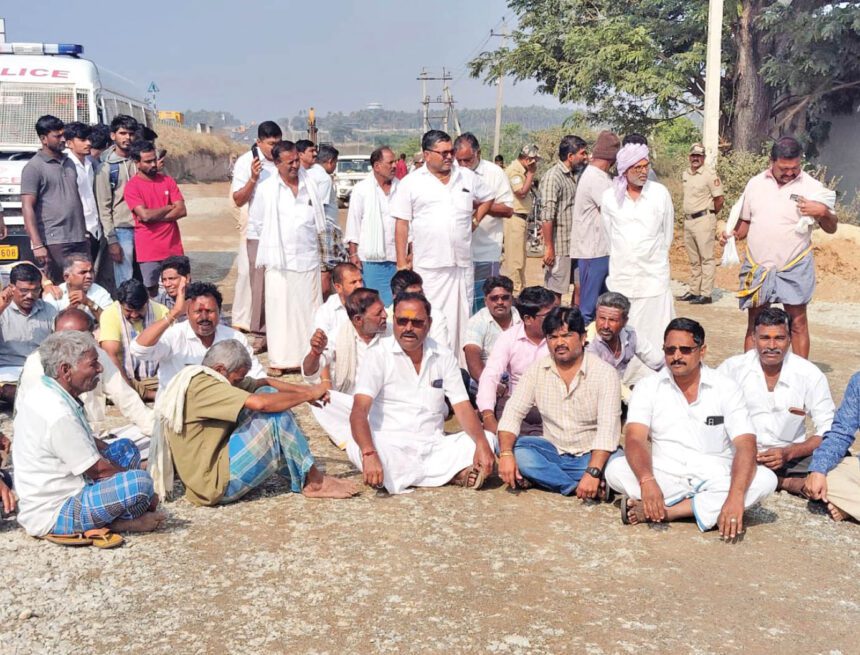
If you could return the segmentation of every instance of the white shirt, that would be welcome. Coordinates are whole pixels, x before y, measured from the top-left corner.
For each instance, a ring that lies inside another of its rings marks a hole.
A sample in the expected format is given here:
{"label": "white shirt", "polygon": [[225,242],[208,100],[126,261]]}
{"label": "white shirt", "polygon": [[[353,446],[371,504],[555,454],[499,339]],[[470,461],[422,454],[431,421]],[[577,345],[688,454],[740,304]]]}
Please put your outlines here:
{"label": "white shirt", "polygon": [[[497,262],[501,259],[502,249],[504,218],[493,217],[488,214],[481,221],[479,225],[472,234],[472,257],[475,262]],[[513,193],[507,176],[502,168],[486,160],[481,160],[474,171],[492,193],[494,203],[513,207]]]}
{"label": "white shirt", "polygon": [[320,329],[326,334],[330,346],[332,346],[339,333],[341,326],[349,321],[348,315],[346,309],[337,293],[332,293],[326,301],[322,305],[318,307],[315,313],[313,322],[314,330]]}
{"label": "white shirt", "polygon": [[390,200],[390,211],[394,218],[410,222],[412,234],[414,266],[420,268],[472,267],[471,250],[473,203],[493,199],[492,191],[487,188],[481,178],[472,171],[455,165],[446,186],[424,166],[403,178]]}
{"label": "white shirt", "polygon": [[430,337],[425,340],[420,372],[416,371],[411,359],[402,349],[394,337],[390,336],[379,340],[366,354],[358,375],[355,393],[368,396],[374,400],[369,416],[371,430],[398,433],[408,439],[410,435],[428,436],[442,434],[447,411],[445,395],[453,405],[468,399],[457,360],[449,350],[439,347]]}
{"label": "white shirt", "polygon": [[[470,345],[478,346],[481,350],[481,362],[486,362],[498,337],[504,331],[494,318],[487,307],[484,307],[471,317],[467,324],[465,340],[463,346]],[[522,322],[516,307],[512,307],[512,320],[508,329]]]}
{"label": "white shirt", "polygon": [[[159,393],[164,390],[172,379],[181,369],[190,364],[201,364],[207,351],[200,339],[193,331],[188,321],[175,324],[166,330],[154,346],[141,346],[136,338],[130,345],[131,354],[141,360],[159,363],[158,373]],[[213,344],[230,339],[236,339],[245,347],[251,357],[252,365],[248,375],[257,379],[266,377],[265,371],[254,354],[244,335],[238,331],[219,323],[216,328]]]}
{"label": "white shirt", "polygon": [[[260,152],[260,158],[262,165],[260,176],[247,204],[248,210],[248,223],[246,233],[246,239],[258,241],[263,222],[263,204],[257,201],[257,187],[268,178],[277,175],[277,169],[274,162],[267,159]],[[251,168],[253,160],[252,152],[248,151],[239,157],[234,164],[231,187],[231,195],[245,186],[251,178]]]}
{"label": "white shirt", "polygon": [[669,290],[670,277],[669,252],[673,237],[674,215],[671,197],[665,186],[648,180],[642,189],[640,197],[635,203],[626,193],[620,208],[617,202],[614,187],[609,188],[602,197],[601,212],[607,228],[610,244],[609,274],[606,283],[610,290],[624,294],[629,298],[638,298],[658,296]]}
{"label": "white shirt", "polygon": [[[805,415],[810,415],[814,428],[814,435],[823,436],[830,428],[836,410],[825,375],[811,362],[790,352],[784,359],[779,377],[772,394],[768,390],[757,352],[754,348],[743,354],[729,358],[720,365],[718,371],[734,380],[741,386],[747,406],[756,429],[758,449],[781,448],[806,441]],[[802,410],[804,414],[793,413],[789,409]]]}
{"label": "white shirt", "polygon": [[[108,354],[102,348],[97,348],[98,359],[103,371],[94,390],[81,394],[80,399],[84,406],[86,417],[93,430],[99,433],[109,428],[106,415],[106,399],[110,399],[124,417],[138,427],[143,435],[151,436],[154,424],[154,412],[143,401],[135,390],[127,384]],[[22,371],[16,398],[17,403],[32,390],[41,387],[40,379],[45,374],[38,349],[28,357]]]}
{"label": "white shirt", "polygon": [[705,480],[730,473],[734,452],[732,441],[743,434],[755,434],[755,429],[744,401],[743,394],[737,383],[715,370],[702,365],[697,399],[689,404],[672,377],[670,369],[665,368],[639,381],[633,389],[628,408],[627,424],[634,423],[645,425],[650,429],[653,468],[668,474],[698,480]]}
{"label": "white shirt", "polygon": [[393,195],[399,183],[397,177],[392,179],[389,196],[382,190],[373,174],[357,183],[353,188],[350,195],[348,213],[344,236],[344,242],[349,243],[354,243],[358,245],[358,256],[361,261],[369,261],[362,247],[361,237],[362,225],[371,202],[378,202],[382,218],[385,247],[385,261],[396,262],[396,251],[394,234],[395,230],[395,221],[390,212],[390,199]]}
{"label": "white shirt", "polygon": [[[341,381],[337,379],[337,365],[338,353],[335,343],[329,342],[328,346],[321,356],[317,372],[311,375],[306,374],[302,365],[301,375],[304,381],[309,384],[318,384],[321,380],[320,371],[328,365],[331,374],[333,387],[337,390]],[[367,351],[381,339],[391,335],[391,327],[387,325],[384,333],[374,335],[370,341],[366,342],[353,330],[355,348],[354,352],[355,360],[356,381]],[[340,390],[343,394],[354,394],[355,389],[354,382],[351,387]]]}
{"label": "white shirt", "polygon": [[96,238],[100,238],[102,233],[101,225],[94,193],[94,178],[95,174],[91,161],[85,156],[83,164],[76,155],[70,155],[69,158],[75,165],[77,176],[77,186],[84,213],[85,223],[87,232]]}
{"label": "white shirt", "polygon": [[20,508],[17,520],[29,535],[41,536],[53,531],[59,513],[66,500],[80,492],[85,486],[84,473],[99,460],[100,456],[91,432],[83,428],[65,399],[56,391],[40,383],[30,390],[22,401],[17,402],[12,453],[15,464],[15,490],[20,500]]}
{"label": "white shirt", "polygon": [[317,186],[319,197],[324,204],[324,211],[327,219],[337,225],[338,223],[338,209],[336,191],[332,177],[320,164],[315,164],[310,168],[305,170]]}
{"label": "white shirt", "polygon": [[288,270],[302,272],[317,269],[320,264],[320,258],[318,236],[313,209],[308,188],[300,174],[296,196],[278,174],[266,180],[258,187],[264,220],[266,215],[265,204],[273,198],[277,198],[277,216],[279,223],[280,242],[284,255],[284,261]]}
{"label": "white shirt", "polygon": [[[108,291],[94,282],[87,292],[87,297],[100,308],[104,310],[114,302]],[[68,284],[64,282],[58,286],[63,294],[60,299],[54,298],[52,294],[48,293],[43,294],[43,299],[59,311],[66,309],[69,305]],[[92,312],[86,307],[80,304],[79,308],[92,316]]]}
{"label": "white shirt", "polygon": [[[432,322],[428,334],[428,338],[432,339],[436,344],[437,348],[443,348],[449,351],[449,333],[447,321],[445,314],[440,311],[434,313],[431,305],[431,310],[430,317]],[[386,313],[390,320],[388,324],[388,329],[392,329],[394,318],[394,303],[386,308]]]}

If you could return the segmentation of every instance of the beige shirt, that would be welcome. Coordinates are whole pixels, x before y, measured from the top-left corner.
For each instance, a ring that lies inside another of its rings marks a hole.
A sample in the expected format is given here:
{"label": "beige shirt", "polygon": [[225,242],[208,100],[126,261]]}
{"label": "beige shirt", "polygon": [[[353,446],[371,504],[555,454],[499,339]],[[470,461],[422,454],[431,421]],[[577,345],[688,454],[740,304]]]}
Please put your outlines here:
{"label": "beige shirt", "polygon": [[714,209],[713,198],[723,196],[721,181],[714,171],[703,165],[695,172],[688,169],[683,172],[683,213],[688,215],[702,211]]}
{"label": "beige shirt", "polygon": [[620,443],[621,425],[620,421],[621,399],[620,379],[614,368],[592,353],[585,352],[581,366],[569,388],[563,381],[551,356],[544,357],[530,366],[521,378],[505,408],[497,429],[518,435],[521,423],[532,406],[537,407],[543,421],[543,437],[552,443],[560,453],[579,455],[595,450],[615,451]]}
{"label": "beige shirt", "polygon": [[516,192],[521,190],[525,183],[526,171],[519,159],[515,159],[505,170],[507,176],[514,194],[513,199],[513,210],[515,214],[526,214],[530,213],[533,205],[533,199],[530,192],[525,198],[521,199],[516,196]]}

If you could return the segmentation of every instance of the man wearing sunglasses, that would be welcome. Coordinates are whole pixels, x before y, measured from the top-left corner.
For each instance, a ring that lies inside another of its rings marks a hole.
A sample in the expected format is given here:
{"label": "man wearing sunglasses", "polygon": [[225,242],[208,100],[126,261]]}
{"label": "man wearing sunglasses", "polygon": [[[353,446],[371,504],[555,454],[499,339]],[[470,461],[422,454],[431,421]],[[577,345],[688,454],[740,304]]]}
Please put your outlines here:
{"label": "man wearing sunglasses", "polygon": [[757,449],[754,425],[747,410],[741,388],[731,379],[703,364],[706,349],[704,328],[692,319],[678,318],[669,322],[664,335],[665,368],[637,383],[629,404],[626,428],[625,456],[612,459],[606,467],[606,482],[622,495],[621,512],[623,524],[634,524],[694,518],[700,530],[706,531],[718,526],[721,538],[734,543],[744,534],[744,510],[775,491],[777,480],[772,471],[756,464]]}
{"label": "man wearing sunglasses", "polygon": [[[431,322],[429,302],[421,294],[403,293],[395,298],[393,336],[384,338],[367,351],[358,376],[350,419],[353,440],[347,444],[347,454],[352,463],[362,471],[364,482],[369,486],[386,489],[391,494],[405,493],[410,487],[435,487],[451,484],[478,489],[492,472],[497,441],[494,435],[483,430],[469,401],[456,357],[450,351],[427,338]],[[447,413],[446,396],[463,431],[453,434],[444,434],[444,423]]]}
{"label": "man wearing sunglasses", "polygon": [[498,337],[512,326],[521,323],[520,315],[513,305],[513,283],[510,278],[503,276],[488,277],[483,284],[483,294],[487,305],[471,317],[468,324],[465,343],[463,349],[468,371],[473,381],[478,381]]}
{"label": "man wearing sunglasses", "polygon": [[[472,233],[492,208],[494,194],[482,177],[469,169],[455,164],[453,144],[450,135],[438,130],[431,130],[423,135],[422,144],[426,165],[403,179],[390,200],[390,214],[395,217],[395,241],[398,269],[411,268],[422,276],[425,296],[437,311],[445,315],[449,331],[449,347],[456,355],[461,352],[474,294],[474,274],[471,248]],[[410,232],[412,236],[412,260],[410,264],[407,251]]]}

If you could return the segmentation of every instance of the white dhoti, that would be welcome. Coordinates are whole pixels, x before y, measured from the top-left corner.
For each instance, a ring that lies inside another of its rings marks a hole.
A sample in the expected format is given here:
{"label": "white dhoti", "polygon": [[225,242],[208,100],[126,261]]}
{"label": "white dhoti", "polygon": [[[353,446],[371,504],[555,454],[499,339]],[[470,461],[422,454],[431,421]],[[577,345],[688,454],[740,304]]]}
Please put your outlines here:
{"label": "white dhoti", "polygon": [[[693,512],[700,531],[707,531],[714,527],[727,497],[731,482],[730,471],[703,480],[696,477],[680,477],[663,472],[655,468],[653,475],[663,494],[666,506],[672,506],[688,498],[692,499]],[[625,457],[617,457],[609,461],[605,469],[605,477],[607,484],[618,493],[624,493],[635,500],[641,500],[641,490],[637,479]],[[775,491],[778,480],[772,471],[762,466],[757,466],[755,475],[745,495],[744,504],[745,509],[763,500]]]}
{"label": "white dhoti", "polygon": [[414,270],[422,277],[424,294],[430,303],[434,313],[439,312],[445,315],[450,343],[444,344],[463,362],[462,346],[465,340],[465,336],[474,294],[474,267],[450,267],[426,269],[415,266]]}
{"label": "white dhoti", "polygon": [[311,406],[312,414],[334,445],[343,450],[347,447],[348,442],[352,441],[350,421],[350,416],[353,404],[353,396],[348,394],[335,391],[330,391],[330,403],[322,407]]}
{"label": "white dhoti", "polygon": [[[373,436],[374,445],[383,467],[385,489],[392,494],[406,493],[410,487],[439,487],[447,484],[461,471],[472,465],[476,449],[475,442],[464,432],[448,434],[417,435],[413,433],[376,431]],[[362,457],[358,445],[351,439],[346,446],[347,455],[355,467],[362,471]],[[498,441],[493,433],[485,431],[485,436],[493,452],[497,451]]]}
{"label": "white dhoti", "polygon": [[251,307],[252,301],[250,279],[250,265],[248,257],[246,238],[247,220],[247,205],[239,209],[240,215],[239,225],[240,229],[240,236],[237,257],[237,277],[234,290],[234,296],[231,311],[231,323],[233,328],[249,331],[251,323]]}
{"label": "white dhoti", "polygon": [[313,318],[315,310],[322,304],[320,272],[318,268],[302,272],[267,269],[265,276],[265,298],[268,353],[270,366],[278,369],[298,368],[307,352],[309,341],[313,332]]}
{"label": "white dhoti", "polygon": [[[662,348],[665,328],[675,316],[674,300],[670,290],[666,290],[663,294],[649,297],[628,297],[631,304],[629,315],[628,325],[636,330],[638,336],[643,337],[656,348]],[[652,373],[651,369],[644,365],[638,357],[630,361],[622,382],[628,385],[632,385],[641,378]]]}

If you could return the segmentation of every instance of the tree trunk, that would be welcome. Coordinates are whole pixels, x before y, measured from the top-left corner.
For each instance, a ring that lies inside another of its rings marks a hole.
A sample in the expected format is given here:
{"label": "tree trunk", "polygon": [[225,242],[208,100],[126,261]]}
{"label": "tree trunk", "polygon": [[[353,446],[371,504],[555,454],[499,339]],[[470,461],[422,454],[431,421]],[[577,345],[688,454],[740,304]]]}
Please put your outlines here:
{"label": "tree trunk", "polygon": [[765,49],[761,41],[762,36],[753,23],[761,10],[761,0],[743,0],[741,13],[739,17],[737,37],[738,57],[736,75],[736,90],[733,121],[731,131],[733,148],[738,150],[758,153],[768,136],[769,121],[772,103],[772,93],[758,72],[761,62],[761,57]]}

